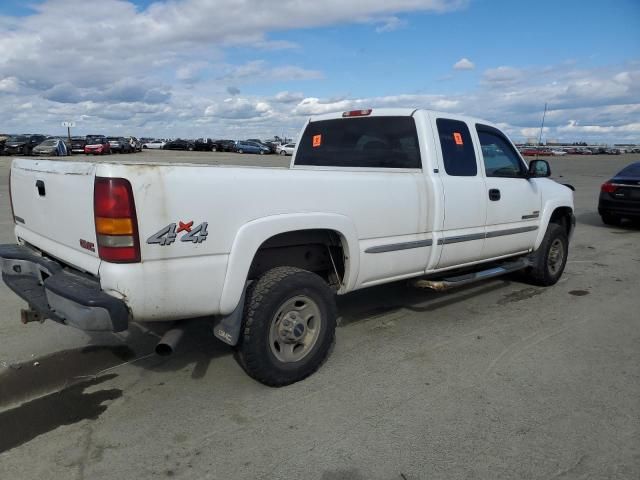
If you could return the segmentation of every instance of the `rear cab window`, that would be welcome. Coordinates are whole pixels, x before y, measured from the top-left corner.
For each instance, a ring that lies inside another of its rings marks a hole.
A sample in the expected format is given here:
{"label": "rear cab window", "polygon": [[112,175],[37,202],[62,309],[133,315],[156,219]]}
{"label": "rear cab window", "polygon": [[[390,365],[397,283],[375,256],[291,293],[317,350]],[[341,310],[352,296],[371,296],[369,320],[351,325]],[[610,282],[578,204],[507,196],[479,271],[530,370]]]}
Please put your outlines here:
{"label": "rear cab window", "polygon": [[474,147],[467,124],[462,121],[444,118],[437,118],[436,122],[445,170],[446,174],[452,176],[476,176],[478,171],[476,157]]}
{"label": "rear cab window", "polygon": [[381,116],[335,119],[315,121],[308,124],[298,145],[294,165],[305,166],[378,168],[401,169],[421,169],[421,160],[416,125],[413,117],[405,116]]}

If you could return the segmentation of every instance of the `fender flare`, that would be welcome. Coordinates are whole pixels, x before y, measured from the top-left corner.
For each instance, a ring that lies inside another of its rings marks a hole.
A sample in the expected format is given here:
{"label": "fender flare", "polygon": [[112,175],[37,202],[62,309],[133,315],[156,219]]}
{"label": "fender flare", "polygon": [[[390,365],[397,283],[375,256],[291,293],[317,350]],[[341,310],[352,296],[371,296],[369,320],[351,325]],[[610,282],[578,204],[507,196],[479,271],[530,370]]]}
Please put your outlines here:
{"label": "fender flare", "polygon": [[542,212],[543,212],[538,233],[536,239],[534,246],[534,252],[540,247],[545,235],[552,216],[555,210],[559,208],[569,208],[573,213],[574,207],[561,200],[555,199],[545,201]]}
{"label": "fender flare", "polygon": [[310,212],[306,213],[286,214],[269,216],[254,220],[240,227],[233,243],[229,256],[226,274],[220,302],[220,315],[229,315],[235,310],[243,294],[250,268],[256,253],[264,242],[275,235],[295,231],[315,229],[324,229],[336,231],[341,237],[347,259],[343,284],[341,291],[347,291],[353,288],[357,278],[360,260],[358,235],[354,223],[345,215]]}

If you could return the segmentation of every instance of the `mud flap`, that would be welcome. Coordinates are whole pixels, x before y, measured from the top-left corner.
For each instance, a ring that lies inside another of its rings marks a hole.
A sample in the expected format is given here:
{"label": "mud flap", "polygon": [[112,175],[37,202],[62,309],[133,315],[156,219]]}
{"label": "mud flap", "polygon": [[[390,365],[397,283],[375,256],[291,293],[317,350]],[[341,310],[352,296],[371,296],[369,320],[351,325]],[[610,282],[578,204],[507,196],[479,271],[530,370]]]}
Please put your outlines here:
{"label": "mud flap", "polygon": [[246,283],[242,296],[237,306],[233,312],[226,316],[221,316],[216,318],[216,322],[213,327],[213,333],[216,338],[229,345],[233,346],[237,345],[241,331],[247,287],[250,283]]}

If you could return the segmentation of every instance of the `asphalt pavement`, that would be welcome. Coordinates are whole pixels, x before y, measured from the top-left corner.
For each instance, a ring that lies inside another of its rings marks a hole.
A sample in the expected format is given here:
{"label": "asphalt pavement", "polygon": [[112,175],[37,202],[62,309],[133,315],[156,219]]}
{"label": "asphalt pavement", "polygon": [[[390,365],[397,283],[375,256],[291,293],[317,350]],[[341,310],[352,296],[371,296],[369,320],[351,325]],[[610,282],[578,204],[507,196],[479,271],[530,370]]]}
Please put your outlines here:
{"label": "asphalt pavement", "polygon": [[[280,389],[268,388],[248,378],[234,360],[231,349],[213,338],[205,320],[193,322],[176,354],[167,358],[153,355],[158,332],[139,326],[122,335],[89,334],[53,323],[21,325],[18,314],[24,303],[0,283],[0,479],[103,479],[114,478],[363,480],[368,479],[639,479],[640,469],[640,227],[627,224],[617,227],[603,226],[596,212],[599,185],[639,155],[554,157],[549,160],[556,180],[575,185],[577,226],[565,274],[555,287],[541,288],[519,282],[517,277],[499,278],[447,293],[412,290],[402,282],[359,291],[339,299],[340,325],[333,353],[322,369],[305,381]],[[185,162],[286,166],[291,158],[200,152],[144,152],[136,155],[108,157],[107,161],[123,159],[145,162],[158,159]],[[10,158],[0,156],[0,243],[13,243],[7,184]]]}

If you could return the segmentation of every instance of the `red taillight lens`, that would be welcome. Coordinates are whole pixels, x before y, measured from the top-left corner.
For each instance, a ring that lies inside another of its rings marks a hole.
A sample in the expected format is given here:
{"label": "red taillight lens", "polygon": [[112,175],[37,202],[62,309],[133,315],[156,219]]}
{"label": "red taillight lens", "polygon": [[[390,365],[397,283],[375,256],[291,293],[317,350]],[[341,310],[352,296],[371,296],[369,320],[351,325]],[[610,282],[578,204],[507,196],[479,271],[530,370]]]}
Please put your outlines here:
{"label": "red taillight lens", "polygon": [[94,186],[94,212],[99,256],[103,260],[115,263],[134,263],[140,261],[140,248],[138,234],[137,221],[132,189],[129,181],[122,178],[107,178],[97,177]]}
{"label": "red taillight lens", "polygon": [[367,116],[371,114],[372,113],[372,109],[367,109],[365,110],[356,110],[343,112],[342,117],[352,117]]}
{"label": "red taillight lens", "polygon": [[614,193],[616,191],[617,187],[617,186],[609,182],[605,182],[607,183],[602,184],[601,189],[602,192],[610,193]]}
{"label": "red taillight lens", "polygon": [[118,178],[96,178],[95,184],[94,197],[95,201],[94,206],[95,217],[120,218],[130,218],[134,213],[132,192],[130,183],[126,179]]}

